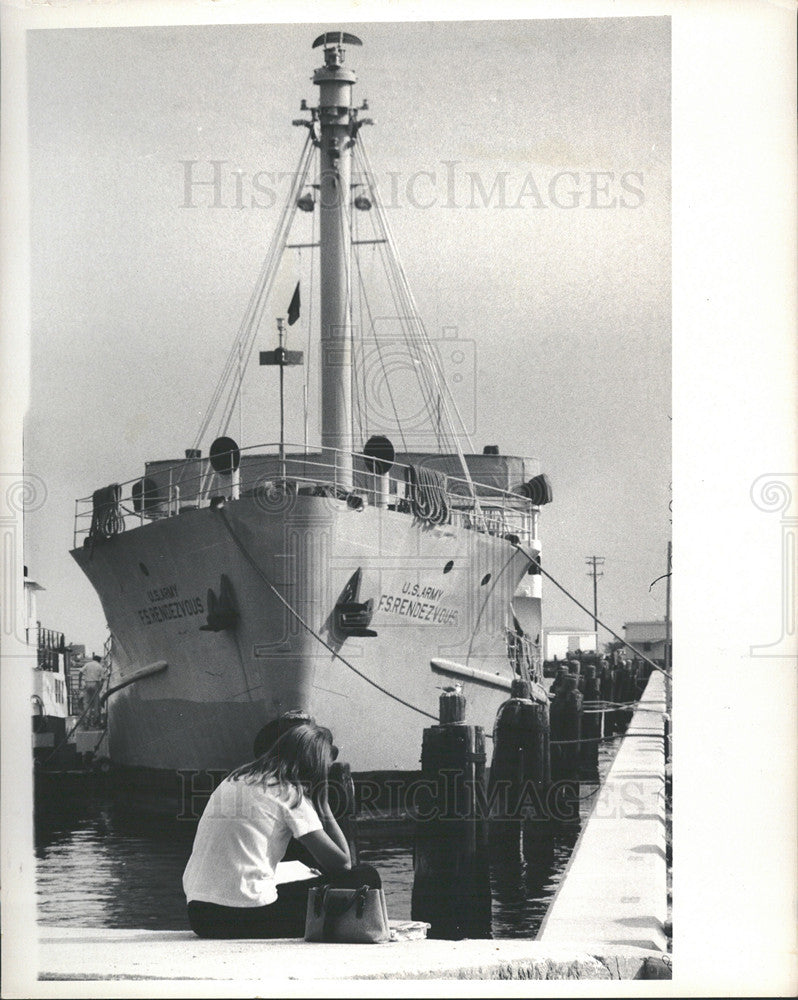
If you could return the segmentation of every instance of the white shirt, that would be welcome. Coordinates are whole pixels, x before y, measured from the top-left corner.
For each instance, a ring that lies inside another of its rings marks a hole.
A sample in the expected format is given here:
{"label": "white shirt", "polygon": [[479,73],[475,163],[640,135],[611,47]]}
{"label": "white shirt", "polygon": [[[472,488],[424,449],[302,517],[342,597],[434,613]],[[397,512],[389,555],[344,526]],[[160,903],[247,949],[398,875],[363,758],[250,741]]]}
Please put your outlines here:
{"label": "white shirt", "polygon": [[105,672],[100,662],[93,660],[89,660],[81,667],[80,674],[84,685],[95,684],[103,680]]}
{"label": "white shirt", "polygon": [[275,780],[266,785],[226,778],[213,792],[199,822],[191,855],[183,876],[183,888],[188,901],[196,900],[234,907],[251,907],[269,905],[277,899],[275,868],[284,856],[292,836],[298,838],[322,828],[318,815],[305,795],[291,807],[292,793],[283,793]]}

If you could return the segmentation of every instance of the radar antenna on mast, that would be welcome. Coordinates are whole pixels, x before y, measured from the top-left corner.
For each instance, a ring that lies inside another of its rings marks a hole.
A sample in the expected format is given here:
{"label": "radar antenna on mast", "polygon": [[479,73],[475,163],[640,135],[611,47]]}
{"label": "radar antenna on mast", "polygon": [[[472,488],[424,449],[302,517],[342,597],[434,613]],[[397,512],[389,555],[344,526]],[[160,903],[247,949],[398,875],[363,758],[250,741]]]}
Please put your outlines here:
{"label": "radar antenna on mast", "polygon": [[335,46],[352,45],[362,46],[362,41],[355,35],[341,31],[335,32],[326,32],[316,38],[312,45],[312,49],[323,45],[327,47]]}

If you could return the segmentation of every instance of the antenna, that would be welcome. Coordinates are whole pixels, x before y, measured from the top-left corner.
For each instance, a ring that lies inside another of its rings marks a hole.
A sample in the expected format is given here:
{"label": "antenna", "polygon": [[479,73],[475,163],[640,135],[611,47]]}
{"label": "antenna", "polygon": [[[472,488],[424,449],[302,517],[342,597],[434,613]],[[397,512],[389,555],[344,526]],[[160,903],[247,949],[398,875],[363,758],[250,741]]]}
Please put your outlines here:
{"label": "antenna", "polygon": [[279,380],[280,433],[279,451],[280,477],[284,480],[286,476],[286,466],[284,424],[284,366],[295,366],[302,365],[304,361],[304,355],[302,351],[289,351],[284,348],[285,324],[285,319],[280,316],[277,320],[278,338],[278,348],[272,351],[261,351],[259,355],[260,366],[279,366],[280,371]]}

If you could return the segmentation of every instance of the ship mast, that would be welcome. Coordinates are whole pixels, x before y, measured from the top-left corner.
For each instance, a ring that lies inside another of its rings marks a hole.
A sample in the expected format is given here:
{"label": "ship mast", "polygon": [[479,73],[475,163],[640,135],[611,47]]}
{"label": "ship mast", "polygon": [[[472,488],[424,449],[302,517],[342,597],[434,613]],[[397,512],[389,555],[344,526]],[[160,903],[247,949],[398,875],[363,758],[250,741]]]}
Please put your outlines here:
{"label": "ship mast", "polygon": [[319,208],[320,218],[321,396],[321,436],[323,460],[336,467],[336,483],[346,489],[351,489],[353,484],[352,373],[352,334],[350,256],[351,178],[352,152],[357,132],[363,122],[357,120],[357,109],[352,108],[352,89],[357,77],[352,70],[344,68],[344,45],[362,45],[358,37],[342,32],[327,32],[314,41],[313,48],[324,45],[324,65],[315,71],[313,81],[319,88],[319,103],[315,116],[319,124],[320,170]]}

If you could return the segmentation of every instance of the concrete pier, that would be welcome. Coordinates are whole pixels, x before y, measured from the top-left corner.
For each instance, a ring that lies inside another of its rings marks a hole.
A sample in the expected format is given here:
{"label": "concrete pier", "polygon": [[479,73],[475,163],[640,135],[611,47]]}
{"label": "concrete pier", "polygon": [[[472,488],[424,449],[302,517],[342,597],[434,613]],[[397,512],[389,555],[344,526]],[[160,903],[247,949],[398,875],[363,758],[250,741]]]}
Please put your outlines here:
{"label": "concrete pier", "polygon": [[664,718],[665,706],[665,678],[659,671],[651,676],[592,811],[582,831],[557,892],[536,939],[545,946],[577,946],[594,950],[605,948],[640,948],[666,952],[667,942],[664,927],[667,911]]}
{"label": "concrete pier", "polygon": [[[210,982],[226,981],[267,983],[271,993],[276,982],[363,979],[545,980],[660,978],[656,973],[657,953],[643,949],[607,949],[592,952],[564,945],[555,947],[524,940],[403,941],[380,945],[310,944],[300,940],[201,940],[188,931],[156,931],[49,927],[40,929],[39,958],[39,979],[49,981],[146,981],[174,989],[177,981]],[[157,989],[148,989],[147,996],[161,995]]]}
{"label": "concrete pier", "polygon": [[224,982],[274,982],[368,979],[526,980],[541,979],[670,979],[670,964],[664,927],[667,906],[665,822],[664,677],[656,672],[650,679],[570,861],[537,940],[400,941],[382,945],[309,944],[299,940],[201,940],[189,931],[120,930],[67,927],[40,927],[37,969],[39,981],[132,981],[149,983],[147,996],[165,995],[180,982]]}

